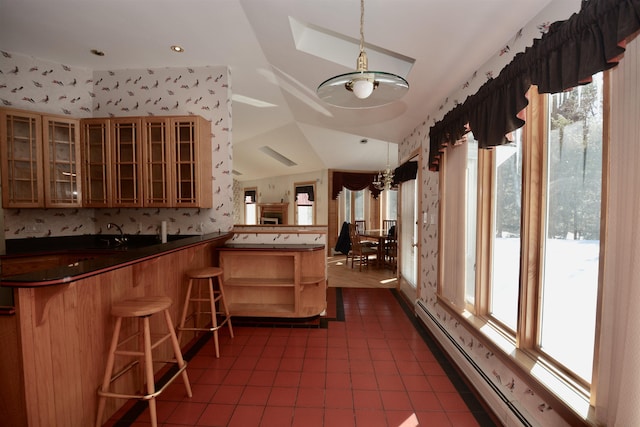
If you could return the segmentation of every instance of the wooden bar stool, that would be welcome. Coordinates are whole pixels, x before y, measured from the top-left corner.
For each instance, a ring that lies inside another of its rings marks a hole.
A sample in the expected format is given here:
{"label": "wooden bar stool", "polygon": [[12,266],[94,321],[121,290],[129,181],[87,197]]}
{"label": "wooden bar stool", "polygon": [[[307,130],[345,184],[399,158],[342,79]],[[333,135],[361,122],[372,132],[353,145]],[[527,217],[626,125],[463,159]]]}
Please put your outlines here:
{"label": "wooden bar stool", "polygon": [[[99,399],[96,426],[101,426],[107,397],[148,400],[152,427],[157,427],[156,403],[155,399],[177,376],[181,375],[186,389],[187,395],[192,398],[192,393],[186,369],[187,364],[183,359],[178,341],[168,309],[172,304],[172,300],[165,296],[148,296],[121,301],[114,304],[110,313],[116,318],[103,381],[98,391]],[[140,362],[137,358],[143,358],[144,376],[146,384],[146,394],[131,394],[119,393],[110,391],[110,384]],[[175,363],[178,367],[177,371],[160,389],[156,390],[155,385],[153,363]],[[165,335],[153,336],[157,338],[153,343],[150,328],[150,316],[163,312],[168,331]],[[152,351],[169,338],[173,348],[175,360],[165,361],[153,360]],[[135,318],[139,319],[137,331],[120,341],[120,334],[123,318]],[[113,374],[115,356],[121,356],[138,357],[130,363],[117,373]],[[132,348],[136,341],[140,342],[142,338],[142,348]]]}
{"label": "wooden bar stool", "polygon": [[[183,331],[209,331],[213,333],[216,357],[219,358],[219,351],[218,330],[227,323],[231,338],[234,337],[231,318],[225,298],[223,286],[220,277],[223,273],[222,268],[216,267],[206,267],[189,271],[186,273],[189,280],[180,323],[178,327],[178,340],[180,341]],[[200,323],[200,314],[209,314],[211,317],[211,327],[203,327]],[[200,305],[203,302],[208,302],[210,306],[209,311],[202,311]],[[202,297],[202,287],[205,283],[208,288],[208,297]],[[191,302],[195,302],[195,310],[189,314],[189,306]],[[189,328],[185,326],[186,321],[193,319],[193,327]],[[195,283],[198,287],[196,295],[192,298],[193,286]],[[217,315],[221,315],[222,322],[218,323]],[[217,286],[213,283],[216,278]]]}

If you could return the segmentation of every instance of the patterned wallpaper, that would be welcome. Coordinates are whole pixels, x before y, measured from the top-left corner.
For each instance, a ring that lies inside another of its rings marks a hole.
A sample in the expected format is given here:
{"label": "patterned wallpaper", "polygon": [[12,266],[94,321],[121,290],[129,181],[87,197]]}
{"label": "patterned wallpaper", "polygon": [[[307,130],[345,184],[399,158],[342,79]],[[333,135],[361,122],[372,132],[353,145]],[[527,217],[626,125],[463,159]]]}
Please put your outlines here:
{"label": "patterned wallpaper", "polygon": [[5,238],[57,236],[102,233],[108,222],[116,222],[128,234],[156,234],[162,221],[167,221],[169,234],[196,234],[231,230],[233,223],[233,198],[231,130],[230,73],[225,66],[94,71],[50,62],[14,53],[0,52],[0,100],[3,106],[78,118],[123,116],[200,115],[212,122],[213,209],[127,208],[123,209],[4,209]]}
{"label": "patterned wallpaper", "polygon": [[[422,160],[420,175],[422,212],[426,212],[427,222],[421,224],[420,267],[418,274],[418,294],[421,305],[425,307],[447,332],[473,359],[499,390],[534,424],[549,426],[559,426],[567,424],[541,396],[535,394],[527,381],[519,377],[496,356],[485,348],[481,342],[455,318],[439,306],[436,295],[437,288],[438,226],[437,222],[439,202],[439,173],[429,171],[427,163],[429,151],[429,128],[445,114],[478,90],[489,79],[498,75],[501,69],[511,61],[516,54],[532,44],[533,40],[545,33],[552,22],[566,19],[580,9],[580,0],[553,1],[536,17],[524,27],[514,34],[494,56],[465,80],[457,90],[441,101],[437,110],[429,113],[424,121],[413,130],[399,145],[399,158],[405,162],[413,152],[420,152]],[[431,218],[435,219],[431,225]]]}

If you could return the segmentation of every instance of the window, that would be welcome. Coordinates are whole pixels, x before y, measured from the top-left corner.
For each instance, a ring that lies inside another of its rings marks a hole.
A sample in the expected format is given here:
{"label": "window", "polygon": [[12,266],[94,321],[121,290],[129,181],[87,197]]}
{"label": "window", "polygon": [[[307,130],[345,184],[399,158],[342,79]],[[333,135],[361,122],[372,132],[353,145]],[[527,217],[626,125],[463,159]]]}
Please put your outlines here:
{"label": "window", "polygon": [[[441,253],[441,277],[438,294],[442,302],[458,312],[466,310],[481,322],[469,324],[490,326],[510,342],[520,356],[514,358],[515,364],[522,355],[554,372],[584,395],[589,395],[594,357],[600,254],[600,226],[603,148],[603,76],[595,75],[592,83],[555,95],[539,95],[532,87],[525,126],[513,134],[511,143],[490,149],[478,149],[472,134],[467,134],[464,141],[446,149],[441,169],[442,221],[440,225]],[[464,237],[459,233],[464,221]],[[461,264],[461,252],[466,258]]]}
{"label": "window", "polygon": [[257,225],[257,207],[256,200],[257,188],[244,188],[244,202],[245,210],[244,208],[245,220],[245,224],[250,225]]}
{"label": "window", "polygon": [[521,132],[516,132],[516,137],[513,143],[500,146],[494,149],[493,176],[494,174],[492,193],[493,205],[491,211],[493,215],[490,237],[493,254],[491,258],[490,302],[489,311],[492,317],[506,327],[512,333],[516,331],[517,325],[519,286],[521,237],[522,151]]}
{"label": "window", "polygon": [[296,225],[314,225],[315,209],[314,205],[315,195],[315,183],[311,182],[312,183],[294,183],[295,190],[296,216]]}

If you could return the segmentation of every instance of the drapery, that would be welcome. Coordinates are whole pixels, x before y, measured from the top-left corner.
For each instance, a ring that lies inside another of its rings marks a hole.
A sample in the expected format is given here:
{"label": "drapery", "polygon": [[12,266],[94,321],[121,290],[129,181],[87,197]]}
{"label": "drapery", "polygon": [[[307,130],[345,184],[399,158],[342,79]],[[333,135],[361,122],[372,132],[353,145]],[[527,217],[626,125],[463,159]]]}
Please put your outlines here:
{"label": "drapery", "polygon": [[411,180],[416,179],[418,166],[418,161],[408,161],[398,167],[394,170],[393,185],[394,187],[401,183]]}
{"label": "drapery", "polygon": [[611,75],[611,131],[608,157],[610,164],[607,180],[610,190],[606,201],[607,221],[604,248],[605,260],[602,272],[603,279],[598,359],[596,360],[598,375],[595,407],[598,425],[613,426],[640,426],[640,383],[639,379],[640,365],[640,310],[640,287],[637,282],[640,275],[640,228],[636,214],[640,209],[640,199],[636,196],[640,182],[640,146],[637,139],[640,134],[640,84],[640,39],[636,38],[629,46],[628,56]]}
{"label": "drapery", "polygon": [[314,186],[312,185],[305,185],[301,186],[296,186],[295,189],[296,200],[298,194],[308,194],[308,200],[310,201],[314,201]]}
{"label": "drapery", "polygon": [[359,191],[368,188],[374,198],[378,198],[380,191],[372,185],[377,176],[377,173],[342,172],[334,171],[332,177],[333,177],[332,194],[332,199],[337,199],[337,198],[343,187],[353,191]]}
{"label": "drapery", "polygon": [[245,190],[244,193],[244,202],[247,203],[255,203],[256,201],[256,190]]}
{"label": "drapery", "polygon": [[625,49],[625,40],[640,28],[640,0],[591,0],[583,2],[580,12],[573,15],[566,21],[559,21],[551,25],[549,31],[523,52],[516,55],[497,77],[486,82],[478,91],[448,113],[430,129],[429,170],[439,171],[439,159],[444,148],[457,141],[471,129],[481,149],[508,143],[507,135],[525,124],[521,112],[527,105],[526,93],[531,85],[537,85],[540,93],[556,93],[590,81],[592,75],[616,65]]}

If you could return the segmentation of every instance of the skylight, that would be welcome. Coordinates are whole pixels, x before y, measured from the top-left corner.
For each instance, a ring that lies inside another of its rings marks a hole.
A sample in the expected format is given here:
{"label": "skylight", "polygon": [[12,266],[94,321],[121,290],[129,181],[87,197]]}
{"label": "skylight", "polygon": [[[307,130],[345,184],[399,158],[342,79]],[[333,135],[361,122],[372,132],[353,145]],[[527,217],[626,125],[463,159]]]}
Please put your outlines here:
{"label": "skylight", "polygon": [[[322,28],[298,21],[294,18],[289,17],[290,26],[295,45],[298,50],[344,66],[350,69],[355,68],[355,59],[359,50],[359,40]],[[370,70],[383,70],[406,78],[415,62],[415,59],[369,44],[365,43]]]}

